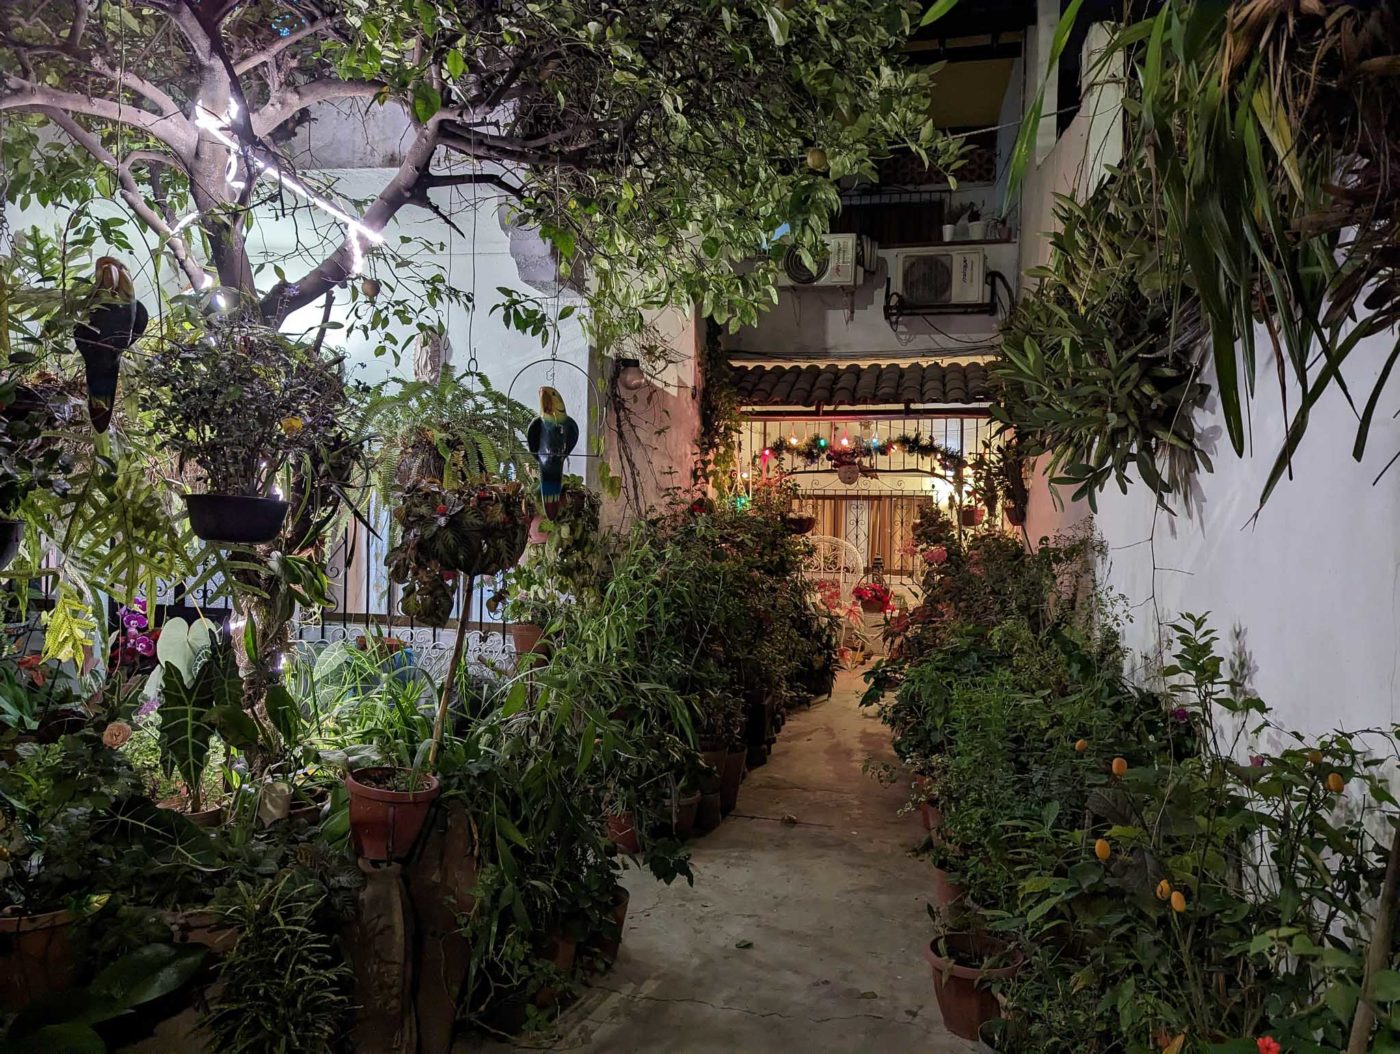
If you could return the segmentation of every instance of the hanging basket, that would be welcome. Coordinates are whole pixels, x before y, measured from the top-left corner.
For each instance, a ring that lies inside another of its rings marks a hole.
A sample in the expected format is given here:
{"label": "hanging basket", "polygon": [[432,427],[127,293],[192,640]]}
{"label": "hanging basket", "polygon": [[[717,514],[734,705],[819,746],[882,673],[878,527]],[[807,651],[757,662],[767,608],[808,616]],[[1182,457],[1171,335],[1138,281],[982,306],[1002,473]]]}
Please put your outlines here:
{"label": "hanging basket", "polygon": [[25,527],[24,522],[16,520],[0,519],[0,570],[8,566],[18,552],[23,542]]}
{"label": "hanging basket", "polygon": [[279,499],[242,495],[201,494],[185,496],[191,527],[196,536],[206,541],[228,544],[253,545],[270,543],[279,536],[289,509],[288,502]]}

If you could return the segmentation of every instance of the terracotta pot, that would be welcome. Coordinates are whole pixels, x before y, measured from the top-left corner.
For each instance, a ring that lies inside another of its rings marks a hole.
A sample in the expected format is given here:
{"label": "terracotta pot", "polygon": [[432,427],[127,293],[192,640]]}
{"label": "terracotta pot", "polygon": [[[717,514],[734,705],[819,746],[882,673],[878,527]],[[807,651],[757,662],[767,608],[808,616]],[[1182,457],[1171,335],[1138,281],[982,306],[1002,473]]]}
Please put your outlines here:
{"label": "terracotta pot", "polygon": [[39,998],[67,990],[72,985],[76,966],[76,957],[72,939],[72,929],[76,916],[67,910],[40,914],[0,917],[0,1008],[13,1011],[20,1009]]}
{"label": "terracotta pot", "polygon": [[627,888],[618,886],[612,911],[605,921],[605,929],[594,937],[592,943],[607,963],[612,964],[618,957],[625,927],[625,923],[630,897]]}
{"label": "terracotta pot", "polygon": [[289,507],[288,502],[278,499],[244,495],[193,494],[185,496],[191,527],[194,533],[203,540],[231,544],[265,544],[277,538],[282,529]]}
{"label": "terracotta pot", "polygon": [[963,508],[960,513],[960,521],[962,526],[967,527],[974,527],[983,523],[986,515],[986,508],[979,506],[969,506]]}
{"label": "terracotta pot", "polygon": [[690,837],[694,831],[701,800],[701,793],[697,790],[682,795],[678,798],[676,809],[676,816],[674,828],[676,836],[683,838]]}
{"label": "terracotta pot", "polygon": [[188,803],[175,800],[168,803],[164,802],[158,803],[158,807],[176,812],[183,816],[196,826],[203,828],[211,828],[219,826],[225,821],[225,808],[221,805],[194,811],[187,811],[185,807]]}
{"label": "terracotta pot", "polygon": [[726,815],[736,807],[741,783],[745,772],[746,749],[726,754],[723,770],[721,776],[720,792],[721,810]]}
{"label": "terracotta pot", "polygon": [[545,628],[535,623],[515,623],[508,627],[515,652],[519,656],[530,654],[546,657],[552,653],[552,645],[544,638]]}
{"label": "terracotta pot", "polygon": [[941,832],[943,821],[941,810],[935,805],[925,801],[921,806],[921,817],[924,828],[929,832],[935,844],[942,844]]}
{"label": "terracotta pot", "polygon": [[196,909],[183,911],[165,911],[161,914],[171,929],[171,938],[174,943],[193,943],[202,945],[210,950],[214,955],[222,957],[228,954],[236,944],[241,932],[239,928],[227,924],[222,914],[214,911]]}
{"label": "terracotta pot", "polygon": [[885,602],[877,600],[860,600],[861,610],[867,614],[882,614],[885,610]]}
{"label": "terracotta pot", "polygon": [[715,829],[721,824],[723,817],[721,794],[716,790],[712,792],[702,792],[696,816],[695,826],[698,831],[709,831]]}
{"label": "terracotta pot", "polygon": [[941,909],[946,909],[966,895],[964,887],[951,879],[948,872],[938,867],[933,867],[932,893],[931,898],[936,908]]}
{"label": "terracotta pot", "polygon": [[610,814],[607,818],[608,838],[622,853],[632,855],[639,854],[641,849],[635,825],[635,816],[630,810],[619,814]]}
{"label": "terracotta pot", "polygon": [[441,789],[438,779],[430,774],[419,774],[420,789],[409,791],[391,790],[369,785],[361,780],[372,780],[407,770],[388,767],[363,768],[346,776],[345,784],[349,797],[349,819],[353,846],[358,857],[374,861],[386,861],[403,858],[411,852],[426,822],[429,812]]}
{"label": "terracotta pot", "polygon": [[[948,934],[940,941],[931,941],[925,949],[925,956],[932,970],[934,990],[946,1028],[961,1038],[976,1040],[983,1025],[1000,1016],[1000,1003],[989,986],[991,982],[1009,979],[1017,973],[1023,961],[1018,952],[1008,966],[987,969],[981,965],[994,955],[1003,955],[1007,950],[1007,944],[985,934],[962,932]],[[941,943],[946,949],[946,955],[938,950]]]}
{"label": "terracotta pot", "polygon": [[[577,947],[575,939],[563,933],[554,933],[536,955],[538,959],[549,964],[566,976],[572,972],[576,956]],[[551,984],[544,984],[537,991],[534,999],[535,1005],[542,1008],[554,1006],[558,1001],[559,993]]]}
{"label": "terracotta pot", "polygon": [[18,552],[23,542],[25,526],[22,521],[0,519],[0,570],[7,566]]}

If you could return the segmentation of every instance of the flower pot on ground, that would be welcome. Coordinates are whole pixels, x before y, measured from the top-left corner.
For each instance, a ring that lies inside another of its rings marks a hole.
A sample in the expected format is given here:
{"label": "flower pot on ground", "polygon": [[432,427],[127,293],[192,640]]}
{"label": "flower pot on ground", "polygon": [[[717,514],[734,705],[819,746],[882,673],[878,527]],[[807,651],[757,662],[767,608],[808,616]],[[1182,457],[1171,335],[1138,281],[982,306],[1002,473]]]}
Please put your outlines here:
{"label": "flower pot on ground", "polygon": [[205,541],[249,545],[266,544],[276,539],[282,531],[289,507],[288,501],[250,495],[190,494],[185,497],[191,528],[195,535]]}
{"label": "flower pot on ground", "polygon": [[720,825],[723,819],[722,798],[719,790],[701,793],[696,815],[695,827],[697,831],[707,832],[716,828]]}
{"label": "flower pot on ground", "polygon": [[616,891],[612,910],[603,921],[603,928],[591,938],[590,944],[609,965],[616,961],[619,953],[625,927],[625,921],[631,896],[625,887],[619,886]]}
{"label": "flower pot on ground", "polygon": [[951,878],[949,872],[934,865],[931,889],[931,899],[935,907],[940,910],[946,910],[965,896],[965,890],[962,885]]}
{"label": "flower pot on ground", "polygon": [[615,814],[610,814],[607,818],[607,831],[609,840],[620,852],[631,855],[639,854],[641,849],[635,823],[635,814],[629,810]]}
{"label": "flower pot on ground", "polygon": [[[535,955],[537,959],[567,978],[572,972],[578,947],[574,938],[562,932],[556,932],[551,935]],[[547,981],[536,990],[534,998],[535,1005],[542,1008],[552,1007],[558,1003],[559,992],[555,985]]]}
{"label": "flower pot on ground", "polygon": [[744,776],[747,753],[746,748],[738,748],[726,754],[724,766],[721,774],[720,799],[722,812],[727,815],[736,808],[741,784]]}
{"label": "flower pot on ground", "polygon": [[66,910],[31,915],[0,916],[0,1008],[11,1011],[20,1009],[37,999],[67,990],[73,983],[76,967],[76,957],[72,936],[75,914]]}
{"label": "flower pot on ground", "polygon": [[387,861],[404,857],[411,851],[426,822],[429,812],[441,789],[438,779],[433,775],[408,769],[389,767],[375,767],[356,770],[346,776],[345,783],[349,797],[349,819],[353,846],[358,856],[371,861]]}
{"label": "flower pot on ground", "polygon": [[723,748],[716,749],[702,750],[701,757],[704,766],[699,777],[699,788],[702,794],[719,792],[727,751]]}
{"label": "flower pot on ground", "polygon": [[983,1026],[1000,1016],[1000,1003],[991,985],[1014,977],[1024,960],[1019,953],[1011,951],[1006,943],[988,935],[974,932],[954,932],[933,940],[925,949],[925,956],[932,970],[934,990],[945,1025],[954,1035],[976,1041]]}
{"label": "flower pot on ground", "polygon": [[676,804],[676,816],[674,826],[674,832],[678,837],[686,838],[692,835],[695,829],[702,795],[697,789],[680,794]]}

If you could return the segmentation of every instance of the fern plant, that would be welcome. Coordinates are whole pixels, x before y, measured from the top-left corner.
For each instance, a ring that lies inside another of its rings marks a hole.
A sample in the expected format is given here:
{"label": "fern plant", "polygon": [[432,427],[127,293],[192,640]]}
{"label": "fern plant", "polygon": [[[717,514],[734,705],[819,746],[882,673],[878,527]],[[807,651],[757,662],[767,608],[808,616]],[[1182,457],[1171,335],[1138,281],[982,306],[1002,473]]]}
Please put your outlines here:
{"label": "fern plant", "polygon": [[398,381],[393,393],[382,393],[370,401],[367,411],[368,426],[376,445],[371,464],[371,480],[381,499],[387,501],[394,492],[413,479],[434,478],[449,488],[486,477],[521,478],[534,462],[522,439],[534,412],[492,387],[487,377],[474,373],[457,374],[445,366],[438,381]]}

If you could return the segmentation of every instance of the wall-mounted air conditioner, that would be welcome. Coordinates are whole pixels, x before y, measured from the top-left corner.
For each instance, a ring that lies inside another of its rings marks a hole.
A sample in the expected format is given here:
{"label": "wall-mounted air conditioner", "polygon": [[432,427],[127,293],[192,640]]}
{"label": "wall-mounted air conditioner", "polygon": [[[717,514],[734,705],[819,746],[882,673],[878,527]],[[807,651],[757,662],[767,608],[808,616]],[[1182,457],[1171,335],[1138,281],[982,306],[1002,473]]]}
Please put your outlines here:
{"label": "wall-mounted air conditioner", "polygon": [[870,272],[874,271],[878,264],[878,247],[873,240],[865,236],[853,234],[830,234],[823,237],[825,252],[817,261],[815,270],[808,266],[795,247],[789,247],[783,257],[777,283],[780,287],[806,288],[854,287],[863,283]]}
{"label": "wall-mounted air conditioner", "polygon": [[891,291],[902,309],[964,304],[981,305],[988,301],[985,252],[981,249],[954,249],[930,247],[895,251],[892,266]]}

